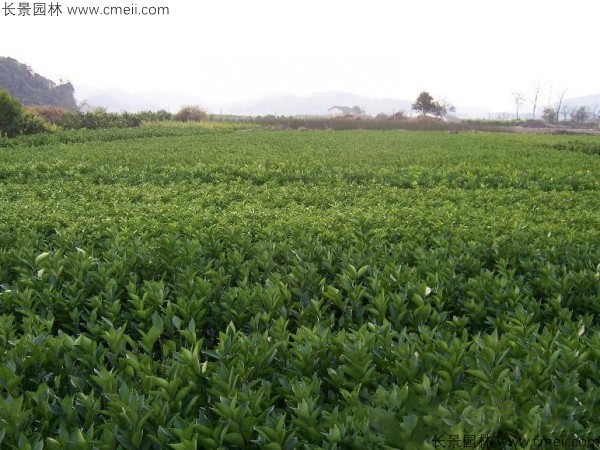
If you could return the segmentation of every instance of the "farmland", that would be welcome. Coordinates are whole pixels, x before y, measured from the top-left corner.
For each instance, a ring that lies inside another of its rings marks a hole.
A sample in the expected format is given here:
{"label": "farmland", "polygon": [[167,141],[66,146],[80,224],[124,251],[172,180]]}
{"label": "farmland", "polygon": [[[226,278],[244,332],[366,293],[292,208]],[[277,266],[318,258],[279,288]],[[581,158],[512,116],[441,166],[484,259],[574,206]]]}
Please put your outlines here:
{"label": "farmland", "polygon": [[434,448],[473,436],[480,448],[535,448],[510,444],[510,439],[565,439],[565,449],[600,437],[600,141],[598,137],[384,131],[272,131],[184,126],[76,133],[6,142],[0,152],[0,448],[188,449],[203,448]]}

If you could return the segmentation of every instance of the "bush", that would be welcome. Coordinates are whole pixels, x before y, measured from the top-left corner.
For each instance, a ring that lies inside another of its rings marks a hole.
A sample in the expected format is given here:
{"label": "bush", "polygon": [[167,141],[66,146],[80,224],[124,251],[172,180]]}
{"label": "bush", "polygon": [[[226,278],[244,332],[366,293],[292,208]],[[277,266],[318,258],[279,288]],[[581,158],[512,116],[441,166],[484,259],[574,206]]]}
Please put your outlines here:
{"label": "bush", "polygon": [[179,111],[173,118],[174,120],[184,122],[197,122],[204,121],[208,120],[208,115],[206,111],[198,106],[185,106],[179,110]]}
{"label": "bush", "polygon": [[56,131],[57,127],[44,120],[42,117],[29,110],[24,109],[21,116],[20,123],[20,134],[33,134],[49,132]]}
{"label": "bush", "polygon": [[392,116],[391,117],[392,120],[407,120],[408,118],[404,112],[402,111],[398,111]]}
{"label": "bush", "polygon": [[160,122],[172,120],[173,116],[174,115],[164,109],[156,111],[141,111],[134,114],[137,118],[143,121],[148,122]]}
{"label": "bush", "polygon": [[23,109],[20,102],[9,94],[6,90],[0,88],[0,136],[5,135],[9,137],[13,137],[20,134],[20,128],[21,118],[23,114]]}
{"label": "bush", "polygon": [[104,108],[97,108],[92,111],[86,112],[68,112],[58,124],[65,129],[71,130],[88,129],[127,128],[133,128],[138,127],[141,123],[141,119],[135,115],[130,113],[124,112],[120,114],[107,112]]}
{"label": "bush", "polygon": [[36,114],[51,124],[60,125],[61,123],[67,115],[72,113],[72,111],[62,108],[54,106],[47,105],[43,106],[36,106],[28,107],[27,109],[32,112]]}
{"label": "bush", "polygon": [[13,97],[5,90],[0,90],[0,136],[14,137],[23,134],[32,134],[53,131],[53,127],[41,117],[28,109],[24,109],[19,100]]}

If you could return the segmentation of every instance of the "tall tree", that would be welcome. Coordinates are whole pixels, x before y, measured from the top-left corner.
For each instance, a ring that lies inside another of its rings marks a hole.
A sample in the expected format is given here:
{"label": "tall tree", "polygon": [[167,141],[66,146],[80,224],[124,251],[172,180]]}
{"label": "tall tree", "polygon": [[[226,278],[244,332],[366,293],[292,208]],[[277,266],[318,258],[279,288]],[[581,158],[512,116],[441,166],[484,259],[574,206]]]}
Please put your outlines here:
{"label": "tall tree", "polygon": [[534,121],[535,119],[536,112],[538,101],[539,96],[541,88],[540,83],[536,83],[533,88],[532,104],[533,110],[532,112],[533,116]]}
{"label": "tall tree", "polygon": [[525,100],[525,96],[523,93],[519,92],[514,92],[513,95],[515,103],[516,109],[516,119],[519,120],[519,114],[520,108],[524,102]]}
{"label": "tall tree", "polygon": [[567,90],[563,91],[559,99],[559,101],[556,110],[556,122],[558,125],[559,118],[559,114],[561,110],[562,103],[566,92],[566,91]]}
{"label": "tall tree", "polygon": [[418,112],[422,116],[429,114],[434,114],[438,110],[439,106],[434,100],[432,96],[427,92],[425,91],[420,94],[416,100],[412,105],[412,109]]}
{"label": "tall tree", "polygon": [[561,111],[561,113],[563,117],[563,121],[566,122],[568,117],[572,112],[571,108],[567,105],[563,105]]}
{"label": "tall tree", "polygon": [[416,101],[412,105],[412,109],[418,112],[422,116],[429,114],[439,118],[444,118],[447,114],[456,112],[456,108],[443,98],[441,101],[435,101],[433,97],[428,92],[424,91],[418,97]]}

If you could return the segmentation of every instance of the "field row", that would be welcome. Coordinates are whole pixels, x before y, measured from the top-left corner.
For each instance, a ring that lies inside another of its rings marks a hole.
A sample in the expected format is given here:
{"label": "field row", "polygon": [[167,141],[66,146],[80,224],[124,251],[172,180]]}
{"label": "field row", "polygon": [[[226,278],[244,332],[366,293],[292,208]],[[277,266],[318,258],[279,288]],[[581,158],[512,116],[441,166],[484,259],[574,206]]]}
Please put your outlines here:
{"label": "field row", "polygon": [[4,149],[0,180],[0,446],[8,448],[190,449],[201,448],[434,448],[434,436],[488,436],[496,439],[544,437],[593,439],[599,436],[600,287],[600,165],[597,154],[562,147],[568,145],[594,146],[595,141],[567,137],[387,132],[206,132],[193,136],[188,129],[183,135]]}

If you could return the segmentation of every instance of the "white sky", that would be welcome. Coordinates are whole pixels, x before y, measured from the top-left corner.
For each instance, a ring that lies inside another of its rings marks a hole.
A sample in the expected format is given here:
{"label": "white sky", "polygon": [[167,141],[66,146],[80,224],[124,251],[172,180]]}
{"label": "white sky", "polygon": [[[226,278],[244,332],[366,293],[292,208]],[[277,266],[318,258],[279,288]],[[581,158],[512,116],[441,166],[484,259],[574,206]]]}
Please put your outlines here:
{"label": "white sky", "polygon": [[[507,0],[503,1],[469,0],[319,0],[223,0],[219,1],[149,0],[58,0],[64,14],[57,17],[5,17],[0,0],[0,56],[14,57],[43,75],[56,80],[63,78],[77,84],[101,87],[118,87],[130,90],[184,91],[207,99],[229,101],[271,92],[306,93],[339,90],[376,97],[393,97],[413,100],[424,89],[457,105],[477,105],[498,111],[513,109],[512,92],[522,91],[529,95],[535,82],[543,85],[542,101],[546,103],[552,86],[553,97],[566,89],[568,97],[600,93],[600,0]],[[133,6],[169,6],[170,16],[75,16],[66,14],[66,6]]]}

